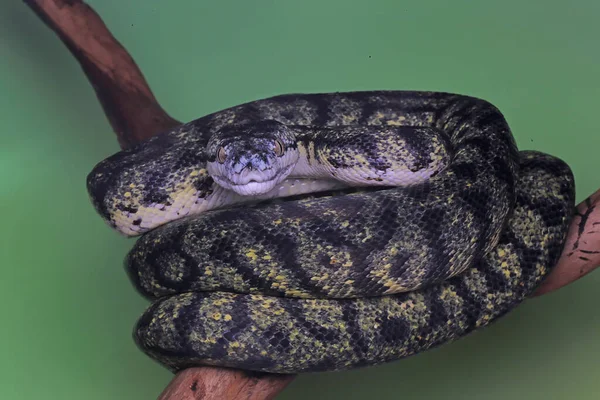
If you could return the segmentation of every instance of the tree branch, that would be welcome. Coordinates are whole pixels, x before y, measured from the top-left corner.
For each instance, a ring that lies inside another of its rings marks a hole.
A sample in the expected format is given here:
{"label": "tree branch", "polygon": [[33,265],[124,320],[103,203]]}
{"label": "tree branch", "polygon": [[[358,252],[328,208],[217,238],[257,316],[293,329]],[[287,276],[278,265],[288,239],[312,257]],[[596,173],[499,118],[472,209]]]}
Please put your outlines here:
{"label": "tree branch", "polygon": [[293,380],[294,375],[253,374],[231,369],[208,367],[195,367],[179,372],[159,397],[158,400],[272,400]]}
{"label": "tree branch", "polygon": [[[181,124],[166,113],[154,96],[141,72],[129,54],[113,36],[93,9],[80,0],[23,0],[27,5],[56,33],[78,61],[94,89],[122,149]],[[294,375],[251,374],[238,370],[208,367],[189,368],[177,374],[160,396],[159,400],[208,400],[212,399],[227,400],[271,400],[293,380]],[[558,264],[536,293],[538,295],[548,293],[575,281],[600,266],[600,189],[577,207],[578,213],[570,228],[567,244]]]}
{"label": "tree branch", "polygon": [[538,289],[534,296],[545,294],[567,285],[581,278],[600,266],[600,189],[577,205],[576,217],[571,223],[566,243],[558,263],[554,269]]}
{"label": "tree branch", "polygon": [[112,35],[96,12],[81,0],[23,0],[29,7],[56,33],[80,64],[94,90],[115,133],[121,147],[125,148],[180,124],[180,122],[169,116],[157,101],[141,72],[129,54]]}

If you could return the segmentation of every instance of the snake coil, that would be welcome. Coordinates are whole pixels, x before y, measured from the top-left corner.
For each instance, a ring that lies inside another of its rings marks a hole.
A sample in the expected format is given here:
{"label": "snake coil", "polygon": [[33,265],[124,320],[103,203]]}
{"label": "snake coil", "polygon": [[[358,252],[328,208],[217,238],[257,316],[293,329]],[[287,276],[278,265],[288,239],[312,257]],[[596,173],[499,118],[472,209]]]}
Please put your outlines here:
{"label": "snake coil", "polygon": [[[574,207],[574,181],[570,167],[557,158],[537,152],[518,150],[507,123],[498,109],[482,99],[450,93],[402,91],[359,92],[281,95],[232,107],[192,121],[101,161],[88,176],[88,190],[95,208],[110,226],[128,236],[141,235],[126,258],[126,268],[136,288],[153,303],[137,322],[134,338],[143,351],[173,371],[204,364],[278,373],[294,373],[349,369],[396,360],[457,339],[511,311],[538,287],[560,256]],[[430,129],[440,134],[440,143],[448,146],[449,165],[422,182],[404,187],[342,188],[316,195],[310,193],[260,204],[243,204],[242,199],[218,186],[206,170],[211,154],[205,151],[211,136],[226,129],[257,126],[268,120],[308,133],[300,139],[307,162],[318,163],[316,156],[334,143],[342,147],[339,157],[333,157],[334,169],[390,169],[381,160],[395,151],[411,159],[410,169],[425,157],[436,161],[439,147],[406,137],[400,146],[395,141],[368,152],[372,139],[367,132],[348,143],[348,130]]]}

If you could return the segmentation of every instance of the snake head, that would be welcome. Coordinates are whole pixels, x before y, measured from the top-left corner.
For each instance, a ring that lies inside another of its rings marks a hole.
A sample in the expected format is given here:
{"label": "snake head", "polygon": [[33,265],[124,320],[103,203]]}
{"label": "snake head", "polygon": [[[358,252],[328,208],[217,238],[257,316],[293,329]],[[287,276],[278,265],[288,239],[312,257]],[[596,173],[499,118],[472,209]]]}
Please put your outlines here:
{"label": "snake head", "polygon": [[288,126],[273,120],[265,120],[256,122],[226,126],[222,128],[211,137],[206,147],[207,171],[218,185],[244,196],[249,196],[267,193],[288,177],[298,160],[299,156],[295,134]]}

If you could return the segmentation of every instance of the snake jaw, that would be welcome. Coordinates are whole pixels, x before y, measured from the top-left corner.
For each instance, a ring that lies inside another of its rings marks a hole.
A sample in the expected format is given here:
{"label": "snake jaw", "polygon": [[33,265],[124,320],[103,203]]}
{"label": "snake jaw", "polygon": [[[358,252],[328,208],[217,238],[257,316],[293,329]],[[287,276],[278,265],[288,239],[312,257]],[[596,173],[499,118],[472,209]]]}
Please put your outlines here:
{"label": "snake jaw", "polygon": [[277,180],[270,180],[261,182],[255,181],[251,181],[245,184],[237,185],[230,185],[231,189],[237,193],[243,196],[252,196],[265,193],[271,191],[275,187],[278,182]]}
{"label": "snake jaw", "polygon": [[[220,174],[214,173],[213,178],[218,185],[226,189],[231,190],[242,196],[254,196],[264,194],[269,192],[288,177],[295,165],[291,164],[277,170],[273,169],[258,171],[254,169],[243,169],[238,173]],[[235,171],[232,168],[227,171]]]}

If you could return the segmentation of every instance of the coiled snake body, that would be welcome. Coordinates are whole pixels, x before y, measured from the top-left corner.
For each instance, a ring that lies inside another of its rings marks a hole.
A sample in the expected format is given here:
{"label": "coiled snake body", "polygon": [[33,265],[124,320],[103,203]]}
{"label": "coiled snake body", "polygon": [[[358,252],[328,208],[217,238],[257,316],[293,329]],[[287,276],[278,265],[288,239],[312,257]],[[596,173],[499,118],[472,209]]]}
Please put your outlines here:
{"label": "coiled snake body", "polygon": [[[137,289],[154,302],[136,324],[135,339],[148,355],[174,371],[201,363],[277,373],[292,373],[347,369],[400,359],[466,335],[513,309],[536,288],[559,259],[574,206],[574,180],[570,168],[558,158],[537,152],[518,151],[504,116],[490,103],[468,96],[436,92],[374,91],[341,93],[283,95],[247,103],[205,116],[112,156],[98,164],[88,177],[88,189],[98,213],[114,228],[128,236],[142,235],[126,259],[126,267]],[[220,170],[235,171],[233,179],[218,175]],[[295,151],[297,164],[288,168],[289,156]],[[267,203],[249,204],[248,200],[263,200]]]}

